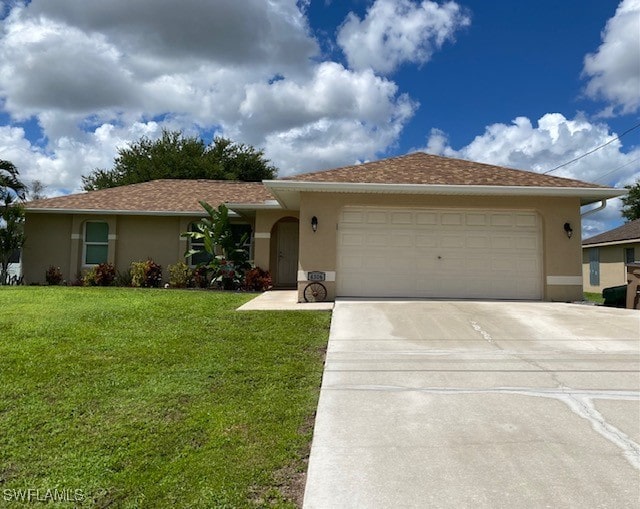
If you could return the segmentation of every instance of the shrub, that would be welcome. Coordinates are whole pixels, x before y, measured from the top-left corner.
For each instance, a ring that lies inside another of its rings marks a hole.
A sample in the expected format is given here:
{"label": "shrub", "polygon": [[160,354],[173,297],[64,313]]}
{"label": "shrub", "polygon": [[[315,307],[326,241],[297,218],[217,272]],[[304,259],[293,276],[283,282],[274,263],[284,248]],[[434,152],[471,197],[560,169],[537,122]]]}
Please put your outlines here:
{"label": "shrub", "polygon": [[179,288],[184,288],[189,287],[191,283],[193,278],[193,271],[183,262],[179,262],[168,266],[169,278],[169,286]]}
{"label": "shrub", "polygon": [[107,263],[100,263],[95,269],[95,282],[97,286],[110,286],[114,284],[116,277],[116,270],[113,264]]}
{"label": "shrub", "polygon": [[97,279],[96,273],[96,269],[97,268],[93,267],[89,269],[88,269],[81,278],[82,286],[97,286],[96,278]]}
{"label": "shrub", "polygon": [[63,282],[63,278],[60,267],[55,267],[57,266],[50,265],[47,270],[45,274],[45,279],[48,285],[59,285]]}
{"label": "shrub", "polygon": [[264,291],[269,290],[272,286],[272,279],[269,272],[258,267],[246,270],[245,274],[244,285],[244,289],[250,291]]}
{"label": "shrub", "polygon": [[107,263],[102,263],[88,270],[83,276],[82,281],[84,286],[110,286],[114,284],[116,277],[116,271],[114,265]]}
{"label": "shrub", "polygon": [[154,262],[151,258],[141,262],[132,262],[131,267],[131,279],[132,277],[131,285],[135,287],[139,287],[156,288],[160,286],[162,281],[162,267]]}
{"label": "shrub", "polygon": [[209,271],[207,267],[203,266],[193,269],[192,276],[192,286],[196,288],[208,288],[211,283],[211,279],[209,276]]}
{"label": "shrub", "polygon": [[117,271],[117,273],[115,283],[117,286],[128,287],[132,286],[132,277],[131,272],[132,271],[128,270],[123,272]]}

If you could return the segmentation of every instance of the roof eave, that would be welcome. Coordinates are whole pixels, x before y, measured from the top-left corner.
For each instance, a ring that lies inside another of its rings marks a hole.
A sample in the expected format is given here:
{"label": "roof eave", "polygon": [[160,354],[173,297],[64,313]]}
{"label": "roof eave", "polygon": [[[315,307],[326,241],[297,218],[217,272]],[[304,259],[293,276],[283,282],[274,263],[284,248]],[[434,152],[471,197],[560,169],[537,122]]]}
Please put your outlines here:
{"label": "roof eave", "polygon": [[624,195],[628,192],[624,189],[610,188],[567,187],[517,186],[457,185],[411,184],[352,183],[332,182],[318,182],[270,180],[264,180],[264,184],[284,208],[291,209],[299,208],[299,192],[368,193],[399,194],[452,195],[501,196],[534,196],[557,197],[579,197],[582,206],[599,201]]}
{"label": "roof eave", "polygon": [[599,242],[591,243],[587,244],[583,243],[582,245],[583,249],[595,247],[604,247],[636,243],[640,243],[640,238],[630,239],[618,240]]}
{"label": "roof eave", "polygon": [[263,203],[257,204],[246,203],[228,202],[225,203],[226,207],[231,210],[240,210],[244,211],[251,210],[278,210],[283,208],[277,200],[268,200]]}
{"label": "roof eave", "polygon": [[[50,214],[71,214],[94,215],[117,215],[138,216],[187,217],[202,216],[206,214],[205,210],[194,211],[138,211],[134,210],[98,209],[74,209],[52,208],[25,208],[25,212],[37,214],[45,213]],[[233,217],[238,215],[232,211],[230,214]]]}

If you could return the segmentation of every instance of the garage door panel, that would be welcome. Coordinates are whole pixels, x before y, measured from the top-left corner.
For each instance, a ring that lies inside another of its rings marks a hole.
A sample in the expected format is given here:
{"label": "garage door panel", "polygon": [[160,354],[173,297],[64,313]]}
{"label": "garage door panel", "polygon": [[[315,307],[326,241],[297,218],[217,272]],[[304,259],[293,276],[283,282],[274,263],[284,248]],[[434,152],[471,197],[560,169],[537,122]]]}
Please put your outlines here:
{"label": "garage door panel", "polygon": [[365,236],[361,233],[343,233],[339,236],[341,237],[341,242],[343,246],[363,246]]}
{"label": "garage door panel", "polygon": [[438,214],[434,212],[422,212],[418,211],[415,215],[417,225],[438,225]]}
{"label": "garage door panel", "polygon": [[339,296],[361,296],[536,299],[541,297],[542,277],[540,226],[537,215],[532,212],[516,211],[411,209],[372,207],[349,207],[343,211],[338,230],[338,255],[337,292]]}
{"label": "garage door panel", "polygon": [[466,238],[466,248],[474,250],[483,250],[488,248],[490,244],[489,238],[485,235],[479,236],[471,235]]}
{"label": "garage door panel", "polygon": [[537,217],[532,214],[515,214],[516,226],[521,227],[530,227],[536,230],[537,224]]}
{"label": "garage door panel", "polygon": [[404,232],[391,232],[391,241],[393,245],[399,248],[408,247],[414,247],[414,239],[415,235],[411,232],[408,231]]}
{"label": "garage door panel", "polygon": [[386,270],[388,266],[388,262],[385,257],[375,256],[364,257],[362,267],[368,271],[375,270]]}
{"label": "garage door panel", "polygon": [[364,220],[364,215],[363,211],[359,210],[351,210],[345,209],[342,214],[341,219],[341,223],[346,224],[355,224],[360,225],[366,222]]}
{"label": "garage door panel", "polygon": [[415,245],[420,248],[436,248],[438,244],[438,239],[434,234],[424,235],[418,233],[416,236]]}
{"label": "garage door panel", "polygon": [[493,235],[491,238],[491,249],[495,251],[506,250],[511,249],[513,245],[513,238],[508,236],[498,235]]}
{"label": "garage door panel", "polygon": [[486,255],[484,256],[480,256],[468,257],[465,262],[465,273],[470,274],[481,274],[485,272],[487,267],[487,259]]}
{"label": "garage door panel", "polygon": [[461,249],[465,247],[465,237],[462,235],[446,235],[441,237],[440,247],[447,249]]}
{"label": "garage door panel", "polygon": [[390,214],[391,224],[400,225],[413,225],[414,223],[413,214],[409,212],[394,212]]}
{"label": "garage door panel", "polygon": [[494,254],[488,261],[493,271],[509,271],[515,274],[517,271],[517,260],[511,256],[499,255]]}
{"label": "garage door panel", "polygon": [[457,226],[463,224],[463,215],[460,213],[452,213],[448,212],[446,213],[442,213],[440,223],[441,225],[452,226]]}
{"label": "garage door panel", "polygon": [[366,220],[367,224],[387,224],[387,212],[370,211],[366,215]]}
{"label": "garage door panel", "polygon": [[491,213],[491,218],[490,225],[496,227],[510,227],[514,225],[514,219],[513,214],[503,213]]}
{"label": "garage door panel", "polygon": [[366,235],[366,240],[365,242],[368,247],[375,247],[379,248],[382,247],[386,247],[388,244],[389,236],[382,233],[374,233],[368,232]]}
{"label": "garage door panel", "polygon": [[466,224],[469,226],[486,226],[488,223],[486,214],[472,213],[468,213],[466,216]]}
{"label": "garage door panel", "polygon": [[524,273],[531,272],[539,273],[540,268],[540,263],[537,257],[533,256],[520,256],[517,260],[517,270]]}
{"label": "garage door panel", "polygon": [[359,255],[348,255],[342,254],[338,260],[339,264],[345,273],[356,270],[360,270],[363,265],[363,257]]}
{"label": "garage door panel", "polygon": [[533,252],[537,252],[538,246],[537,238],[530,237],[514,237],[514,245],[515,249],[520,250],[527,250]]}

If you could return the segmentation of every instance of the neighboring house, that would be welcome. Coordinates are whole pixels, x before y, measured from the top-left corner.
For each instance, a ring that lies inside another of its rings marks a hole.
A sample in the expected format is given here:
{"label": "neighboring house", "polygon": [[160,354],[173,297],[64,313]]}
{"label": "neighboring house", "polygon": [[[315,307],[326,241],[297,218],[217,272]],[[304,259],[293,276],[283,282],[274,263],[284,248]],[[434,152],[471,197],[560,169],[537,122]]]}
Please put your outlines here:
{"label": "neighboring house", "polygon": [[22,275],[21,260],[21,250],[18,249],[13,252],[9,260],[8,270],[8,274],[10,283],[16,282],[20,279]]}
{"label": "neighboring house", "polygon": [[[251,226],[254,264],[271,271],[276,286],[298,288],[300,300],[312,272],[323,272],[329,300],[339,296],[573,300],[582,298],[580,206],[624,194],[623,190],[608,188],[585,182],[419,153],[369,163],[256,183],[213,181],[162,180],[27,203],[26,243],[23,254],[23,270],[27,282],[43,282],[45,269],[51,264],[60,266],[66,279],[101,261],[108,261],[125,271],[131,262],[151,257],[165,267],[180,260],[188,245],[179,235],[203,214],[197,201],[204,200],[215,206],[224,202],[235,214],[235,222]],[[565,226],[577,232],[569,238]]]}
{"label": "neighboring house", "polygon": [[619,227],[587,239],[582,242],[583,254],[583,266],[584,290],[588,292],[600,292],[605,288],[627,284],[626,264],[640,260],[640,219],[626,223]]}

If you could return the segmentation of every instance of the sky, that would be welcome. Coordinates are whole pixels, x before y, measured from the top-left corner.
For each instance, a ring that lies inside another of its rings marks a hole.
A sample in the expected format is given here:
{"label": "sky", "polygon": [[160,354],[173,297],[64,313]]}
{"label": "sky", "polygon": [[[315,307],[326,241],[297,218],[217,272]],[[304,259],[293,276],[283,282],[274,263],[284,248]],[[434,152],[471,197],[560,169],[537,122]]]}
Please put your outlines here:
{"label": "sky", "polygon": [[[110,168],[119,148],[144,136],[155,138],[166,128],[211,141],[217,135],[261,148],[283,176],[384,158],[419,151],[539,172],[547,171],[605,144],[604,148],[550,173],[616,187],[634,184],[640,177],[640,127],[623,134],[640,123],[640,0],[539,0],[532,2],[465,0],[440,2],[425,0],[77,0],[0,0],[0,158],[14,162],[23,181],[41,180],[49,197],[81,191],[81,177],[98,168]],[[622,224],[620,200],[610,200],[607,208],[583,220],[583,236],[590,236]]]}

